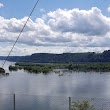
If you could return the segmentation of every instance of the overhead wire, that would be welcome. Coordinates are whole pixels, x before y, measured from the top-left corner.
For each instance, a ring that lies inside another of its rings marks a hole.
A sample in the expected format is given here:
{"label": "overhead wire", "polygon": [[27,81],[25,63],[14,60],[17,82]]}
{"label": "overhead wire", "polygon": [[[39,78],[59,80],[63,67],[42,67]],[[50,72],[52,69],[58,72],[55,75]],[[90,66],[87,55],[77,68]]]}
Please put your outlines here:
{"label": "overhead wire", "polygon": [[32,10],[27,19],[23,26],[23,27],[20,32],[12,47],[7,56],[5,60],[2,65],[2,69],[3,68],[10,55],[16,44],[23,31],[26,26],[26,25],[30,18],[35,9],[38,4],[38,2],[41,0],[37,0],[37,1],[32,9]]}

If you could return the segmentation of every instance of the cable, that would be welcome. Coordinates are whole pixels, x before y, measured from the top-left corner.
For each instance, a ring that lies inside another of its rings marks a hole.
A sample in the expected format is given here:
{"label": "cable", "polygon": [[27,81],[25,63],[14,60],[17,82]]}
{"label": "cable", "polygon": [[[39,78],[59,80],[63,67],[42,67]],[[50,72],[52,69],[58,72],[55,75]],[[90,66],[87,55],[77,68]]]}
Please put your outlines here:
{"label": "cable", "polygon": [[3,68],[6,62],[10,55],[16,44],[24,29],[31,16],[37,5],[40,0],[37,0],[37,1],[34,6],[26,21],[24,24],[24,25],[19,34],[17,38],[12,47],[5,60],[3,63],[2,68]]}

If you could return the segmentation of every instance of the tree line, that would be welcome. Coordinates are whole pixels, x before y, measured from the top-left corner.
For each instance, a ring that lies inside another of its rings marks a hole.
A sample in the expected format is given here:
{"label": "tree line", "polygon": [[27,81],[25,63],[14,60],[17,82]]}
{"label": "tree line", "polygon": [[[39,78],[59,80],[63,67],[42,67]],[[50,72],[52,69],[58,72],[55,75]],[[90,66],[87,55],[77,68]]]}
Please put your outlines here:
{"label": "tree line", "polygon": [[[19,62],[26,62],[41,63],[80,63],[95,62],[110,62],[110,50],[107,50],[101,53],[90,52],[82,53],[65,53],[59,54],[43,53],[35,53],[31,55],[27,56],[10,56],[8,59],[8,61]],[[1,55],[0,60],[3,60],[7,57],[2,56]]]}

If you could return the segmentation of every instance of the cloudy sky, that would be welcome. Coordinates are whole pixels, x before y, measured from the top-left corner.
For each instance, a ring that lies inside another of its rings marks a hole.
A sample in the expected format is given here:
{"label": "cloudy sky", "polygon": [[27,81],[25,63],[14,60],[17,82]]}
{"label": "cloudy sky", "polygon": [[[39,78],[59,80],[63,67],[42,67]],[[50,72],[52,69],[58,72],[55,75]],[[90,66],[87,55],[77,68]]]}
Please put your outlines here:
{"label": "cloudy sky", "polygon": [[[24,30],[11,54],[12,55],[29,55],[33,53],[58,53],[73,52],[71,53],[80,52],[94,52],[101,52],[105,50],[110,49],[110,0],[40,0],[38,4]],[[0,55],[7,55],[16,39],[17,38],[33,7],[36,1],[37,0],[0,0]]]}

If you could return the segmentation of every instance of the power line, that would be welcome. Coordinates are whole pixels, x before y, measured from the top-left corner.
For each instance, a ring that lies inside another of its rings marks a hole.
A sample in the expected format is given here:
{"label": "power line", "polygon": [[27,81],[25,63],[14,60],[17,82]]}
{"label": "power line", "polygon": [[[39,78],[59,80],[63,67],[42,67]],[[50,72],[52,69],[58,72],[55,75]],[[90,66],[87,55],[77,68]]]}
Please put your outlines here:
{"label": "power line", "polygon": [[3,68],[6,62],[10,55],[16,44],[23,31],[26,26],[26,25],[30,18],[37,5],[40,0],[37,0],[37,1],[34,6],[26,21],[24,24],[24,25],[19,34],[16,40],[13,45],[6,58],[4,62],[3,63],[2,68]]}

